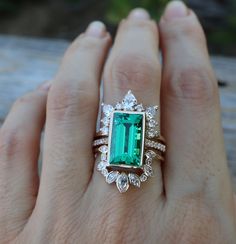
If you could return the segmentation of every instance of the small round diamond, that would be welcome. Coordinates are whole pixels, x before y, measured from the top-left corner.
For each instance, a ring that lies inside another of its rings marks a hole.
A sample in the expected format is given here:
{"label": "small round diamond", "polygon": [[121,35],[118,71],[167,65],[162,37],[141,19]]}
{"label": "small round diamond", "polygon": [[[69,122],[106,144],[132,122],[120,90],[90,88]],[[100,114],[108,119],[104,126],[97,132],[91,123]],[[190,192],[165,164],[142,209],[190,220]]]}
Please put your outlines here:
{"label": "small round diamond", "polygon": [[103,112],[108,118],[110,116],[114,109],[111,105],[107,104],[103,104]]}
{"label": "small round diamond", "polygon": [[122,107],[122,103],[117,103],[115,107],[115,109],[120,110],[122,110],[123,106]]}
{"label": "small round diamond", "polygon": [[105,117],[100,121],[105,125],[103,126],[108,126],[110,121],[109,117]]}
{"label": "small round diamond", "polygon": [[138,104],[135,108],[138,112],[140,112],[144,111],[143,105],[142,104]]}
{"label": "small round diamond", "polygon": [[158,123],[153,119],[151,119],[148,124],[149,127],[152,128],[156,127]]}
{"label": "small round diamond", "polygon": [[104,135],[108,135],[109,131],[108,127],[107,126],[103,126],[105,127],[100,128],[100,130],[103,136]]}
{"label": "small round diamond", "polygon": [[150,119],[154,118],[157,112],[158,106],[151,106],[153,107],[148,107],[146,110],[146,114],[148,118],[149,119]]}

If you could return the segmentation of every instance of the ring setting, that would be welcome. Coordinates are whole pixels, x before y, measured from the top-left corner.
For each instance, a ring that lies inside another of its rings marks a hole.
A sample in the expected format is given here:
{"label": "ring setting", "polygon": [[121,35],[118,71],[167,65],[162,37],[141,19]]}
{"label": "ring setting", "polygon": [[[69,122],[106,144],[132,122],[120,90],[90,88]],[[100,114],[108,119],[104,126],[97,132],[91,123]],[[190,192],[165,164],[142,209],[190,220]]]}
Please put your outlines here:
{"label": "ring setting", "polygon": [[146,180],[154,175],[152,165],[154,159],[164,160],[163,155],[166,151],[166,147],[164,139],[160,134],[160,128],[157,120],[156,120],[159,110],[159,106],[152,106],[145,108],[140,102],[140,105],[131,91],[128,91],[123,100],[114,106],[107,104],[102,104],[102,109],[103,115],[101,121],[103,125],[98,133],[97,133],[93,144],[96,154],[100,156],[100,159],[97,166],[97,170],[100,171],[105,178],[108,184],[116,183],[116,185],[120,193],[124,193],[128,190],[130,185],[140,188],[142,182],[148,181]]}

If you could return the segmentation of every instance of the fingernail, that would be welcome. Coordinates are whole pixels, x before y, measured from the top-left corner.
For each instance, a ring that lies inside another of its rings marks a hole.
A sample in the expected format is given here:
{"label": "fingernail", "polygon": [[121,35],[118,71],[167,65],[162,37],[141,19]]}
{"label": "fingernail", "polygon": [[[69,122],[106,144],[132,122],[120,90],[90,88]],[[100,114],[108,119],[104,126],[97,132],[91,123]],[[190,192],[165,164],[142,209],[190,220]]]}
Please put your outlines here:
{"label": "fingernail", "polygon": [[51,81],[47,81],[45,82],[38,87],[38,89],[45,91],[48,91],[50,89],[51,85]]}
{"label": "fingernail", "polygon": [[142,20],[146,20],[150,19],[150,15],[149,14],[146,10],[141,8],[137,8],[137,9],[132,10],[129,15],[128,18],[130,19],[137,20],[135,19]]}
{"label": "fingernail", "polygon": [[86,31],[86,33],[88,36],[97,37],[99,38],[104,36],[105,32],[106,32],[106,28],[104,24],[100,21],[92,21],[94,22],[90,23]]}
{"label": "fingernail", "polygon": [[188,12],[188,10],[185,4],[181,1],[175,1],[177,0],[170,2],[167,6],[164,14],[164,18],[168,20],[172,20],[177,18],[186,17]]}

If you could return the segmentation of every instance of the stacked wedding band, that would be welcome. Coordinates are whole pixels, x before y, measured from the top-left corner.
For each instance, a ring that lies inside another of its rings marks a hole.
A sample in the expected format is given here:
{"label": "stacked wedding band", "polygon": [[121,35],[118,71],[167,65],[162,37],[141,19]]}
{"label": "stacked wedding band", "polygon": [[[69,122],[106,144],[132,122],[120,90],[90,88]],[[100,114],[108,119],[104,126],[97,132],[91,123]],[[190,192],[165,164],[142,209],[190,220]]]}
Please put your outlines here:
{"label": "stacked wedding band", "polygon": [[97,168],[102,174],[106,178],[106,182],[110,184],[115,182],[118,189],[121,193],[126,192],[131,184],[136,187],[140,187],[141,183],[145,181],[153,175],[152,163],[155,158],[163,161],[166,149],[165,140],[160,134],[159,125],[157,121],[158,110],[158,106],[153,106],[144,108],[142,104],[138,104],[137,100],[130,90],[128,91],[123,100],[114,106],[106,104],[102,104],[102,108],[103,116],[101,120],[102,126],[99,132],[97,133],[93,143],[95,154],[100,156]]}

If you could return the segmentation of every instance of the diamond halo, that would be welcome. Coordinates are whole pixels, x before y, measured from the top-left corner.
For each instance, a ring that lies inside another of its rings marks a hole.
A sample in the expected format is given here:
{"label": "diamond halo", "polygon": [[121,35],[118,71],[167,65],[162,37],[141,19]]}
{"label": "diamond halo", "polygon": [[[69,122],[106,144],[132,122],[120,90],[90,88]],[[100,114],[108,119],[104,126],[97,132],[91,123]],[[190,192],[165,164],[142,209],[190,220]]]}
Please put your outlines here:
{"label": "diamond halo", "polygon": [[[144,132],[142,142],[143,144],[141,157],[142,163],[136,168],[129,166],[124,168],[120,167],[114,167],[117,165],[111,165],[109,159],[109,152],[111,145],[111,139],[108,140],[108,145],[99,145],[98,151],[101,153],[101,160],[102,161],[98,162],[97,169],[105,177],[108,184],[116,183],[116,185],[120,193],[124,193],[128,190],[130,185],[139,188],[143,182],[147,181],[148,178],[153,176],[154,172],[153,173],[152,162],[156,158],[157,154],[154,149],[159,149],[159,144],[150,143],[150,138],[157,138],[160,136],[159,129],[159,125],[156,119],[159,108],[158,106],[152,106],[145,108],[143,104],[139,104],[133,93],[129,90],[122,101],[117,103],[113,106],[109,104],[102,104],[102,108],[103,116],[101,120],[103,126],[100,130],[101,136],[111,136],[112,124],[113,117],[115,112],[118,112],[126,114],[144,114],[144,123],[145,125],[143,129]],[[153,150],[149,149],[147,150],[145,146],[149,145],[153,146]],[[160,148],[165,150],[165,144]],[[100,139],[100,141],[104,140],[105,139]]]}

